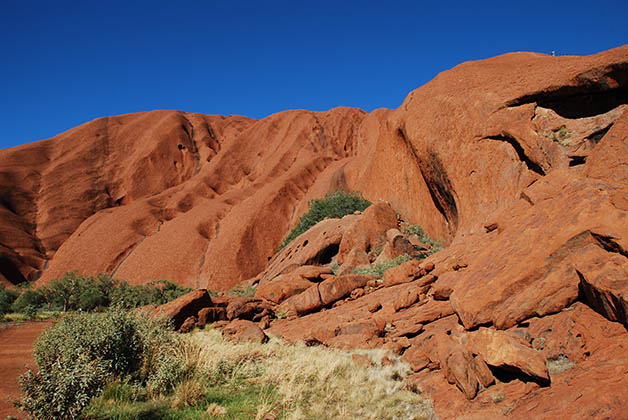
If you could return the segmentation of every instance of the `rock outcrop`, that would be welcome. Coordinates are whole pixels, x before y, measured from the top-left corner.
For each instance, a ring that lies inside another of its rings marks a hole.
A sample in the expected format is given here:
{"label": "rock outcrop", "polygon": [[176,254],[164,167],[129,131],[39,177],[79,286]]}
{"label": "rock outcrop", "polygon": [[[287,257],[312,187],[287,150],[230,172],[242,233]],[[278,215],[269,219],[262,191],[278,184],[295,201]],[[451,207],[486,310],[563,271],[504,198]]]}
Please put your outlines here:
{"label": "rock outcrop", "polygon": [[[244,281],[257,288],[255,298],[216,296],[178,321],[183,330],[210,322],[226,329],[225,334],[263,340],[262,334],[344,349],[382,347],[402,356],[414,372],[407,386],[431,397],[440,418],[579,419],[624,419],[628,390],[628,45],[588,57],[555,57],[531,53],[515,53],[456,66],[410,94],[397,110],[377,110],[369,114],[344,107],[321,113],[288,110],[260,121],[164,111],[99,119],[45,141],[0,151],[0,281],[13,285],[30,279],[44,283],[72,268],[91,274],[103,270],[136,284],[162,277],[192,287],[225,290]],[[324,220],[275,253],[280,242],[307,209],[308,201],[337,189],[358,190],[374,204],[362,213]],[[447,246],[438,253],[403,229],[402,221],[417,225]],[[413,259],[378,276],[353,272],[402,255]]]}

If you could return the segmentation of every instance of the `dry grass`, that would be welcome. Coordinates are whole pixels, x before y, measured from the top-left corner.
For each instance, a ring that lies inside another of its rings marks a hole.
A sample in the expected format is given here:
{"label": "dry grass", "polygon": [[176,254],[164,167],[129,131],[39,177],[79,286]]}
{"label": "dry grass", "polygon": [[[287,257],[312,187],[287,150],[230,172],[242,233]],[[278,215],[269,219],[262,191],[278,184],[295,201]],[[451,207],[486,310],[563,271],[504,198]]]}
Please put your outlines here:
{"label": "dry grass", "polygon": [[214,403],[211,403],[206,410],[207,415],[211,417],[218,417],[223,416],[226,414],[227,410],[222,406],[218,404]]}
{"label": "dry grass", "polygon": [[268,419],[283,418],[293,420],[330,418],[341,419],[435,419],[430,401],[405,389],[403,379],[410,373],[408,366],[397,360],[392,366],[382,366],[380,362],[385,350],[361,351],[375,363],[370,367],[360,367],[353,362],[350,353],[319,347],[308,347],[304,345],[288,345],[277,339],[272,339],[268,344],[233,344],[223,340],[220,332],[210,329],[186,336],[178,350],[190,368],[201,375],[220,376],[220,382],[237,381],[254,384],[269,391],[258,396],[256,419]]}
{"label": "dry grass", "polygon": [[178,384],[174,392],[174,396],[171,405],[171,407],[175,408],[192,407],[196,405],[197,401],[201,399],[204,395],[205,389],[204,384],[200,381],[196,379],[189,379]]}

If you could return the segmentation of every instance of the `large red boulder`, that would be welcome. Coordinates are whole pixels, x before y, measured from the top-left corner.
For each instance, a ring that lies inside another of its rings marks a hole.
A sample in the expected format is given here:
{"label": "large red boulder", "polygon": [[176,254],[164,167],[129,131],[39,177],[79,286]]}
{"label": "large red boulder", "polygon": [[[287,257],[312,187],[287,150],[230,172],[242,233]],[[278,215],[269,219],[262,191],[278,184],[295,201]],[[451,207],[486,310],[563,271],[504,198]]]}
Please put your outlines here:
{"label": "large red boulder", "polygon": [[299,275],[291,274],[280,275],[271,281],[263,284],[258,287],[255,294],[255,298],[265,299],[278,304],[291,297],[294,295],[301,293],[314,284],[314,283],[305,279]]}
{"label": "large red boulder", "polygon": [[327,279],[320,284],[318,286],[322,304],[326,305],[330,304],[349,295],[354,290],[365,286],[371,280],[376,279],[376,276],[371,275],[349,274],[347,275],[338,276]]}
{"label": "large red boulder", "polygon": [[468,346],[474,353],[482,356],[488,365],[520,371],[525,374],[544,384],[549,384],[550,378],[543,355],[534,349],[525,341],[506,332],[487,328],[481,328],[468,334]]}
{"label": "large red boulder", "polygon": [[260,327],[256,324],[247,320],[235,320],[223,327],[222,332],[223,336],[224,336],[231,341],[238,343],[250,342],[265,343],[268,339],[268,338]]}
{"label": "large red boulder", "polygon": [[162,305],[155,307],[152,311],[153,316],[163,316],[171,320],[175,329],[178,331],[187,319],[197,317],[201,310],[212,306],[212,301],[207,289],[199,289],[188,293],[174,300]]}

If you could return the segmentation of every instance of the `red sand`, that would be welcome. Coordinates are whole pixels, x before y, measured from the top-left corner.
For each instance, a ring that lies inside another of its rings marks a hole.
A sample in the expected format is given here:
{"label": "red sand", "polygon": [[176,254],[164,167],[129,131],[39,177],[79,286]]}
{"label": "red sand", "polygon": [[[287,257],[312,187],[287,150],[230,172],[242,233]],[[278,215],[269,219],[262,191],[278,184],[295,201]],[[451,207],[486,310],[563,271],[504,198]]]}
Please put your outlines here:
{"label": "red sand", "polygon": [[19,417],[22,413],[13,407],[10,400],[19,396],[19,388],[18,377],[25,371],[27,366],[31,368],[35,367],[35,365],[32,353],[34,343],[38,336],[55,323],[54,319],[37,322],[27,322],[14,327],[8,327],[0,329],[0,419],[10,416]]}

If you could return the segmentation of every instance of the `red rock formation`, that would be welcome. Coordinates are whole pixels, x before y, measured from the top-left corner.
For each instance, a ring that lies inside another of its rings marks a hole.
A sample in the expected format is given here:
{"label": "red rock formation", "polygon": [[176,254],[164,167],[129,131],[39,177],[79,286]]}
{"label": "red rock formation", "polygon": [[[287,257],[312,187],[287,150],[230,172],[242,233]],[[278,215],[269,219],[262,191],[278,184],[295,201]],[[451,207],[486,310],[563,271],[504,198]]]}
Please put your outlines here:
{"label": "red rock formation", "polygon": [[[73,268],[91,274],[103,270],[136,284],[162,277],[188,286],[226,289],[245,280],[259,285],[257,299],[233,299],[212,303],[214,310],[203,312],[203,320],[220,317],[261,319],[266,328],[273,311],[286,309],[290,317],[270,322],[271,335],[341,348],[384,347],[402,355],[416,373],[408,383],[432,397],[440,418],[454,418],[464,412],[470,418],[623,418],[628,392],[628,140],[628,45],[588,57],[554,57],[531,53],[515,53],[459,65],[411,93],[397,110],[378,110],[368,114],[356,109],[339,108],[323,113],[290,110],[259,121],[166,111],[99,119],[46,141],[0,151],[0,282],[9,283],[38,279],[41,284]],[[343,273],[373,261],[373,252],[391,257],[419,246],[401,235],[394,210],[449,246],[420,264],[409,263],[388,273],[383,282],[361,276],[334,276],[311,267],[344,262]],[[307,209],[307,201],[339,188],[358,190],[375,204],[363,214],[321,222],[275,255],[278,244]]]}
{"label": "red rock formation", "polygon": [[48,140],[0,151],[1,195],[0,270],[4,284],[38,279],[42,284],[74,268],[88,274],[105,271],[136,284],[162,277],[187,286],[226,289],[260,272],[288,230],[288,224],[295,207],[325,168],[336,160],[352,155],[356,146],[355,135],[365,112],[356,109],[338,108],[327,112],[288,111],[257,121],[242,117],[223,117],[168,111],[159,111],[98,119]]}

